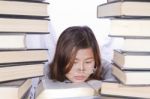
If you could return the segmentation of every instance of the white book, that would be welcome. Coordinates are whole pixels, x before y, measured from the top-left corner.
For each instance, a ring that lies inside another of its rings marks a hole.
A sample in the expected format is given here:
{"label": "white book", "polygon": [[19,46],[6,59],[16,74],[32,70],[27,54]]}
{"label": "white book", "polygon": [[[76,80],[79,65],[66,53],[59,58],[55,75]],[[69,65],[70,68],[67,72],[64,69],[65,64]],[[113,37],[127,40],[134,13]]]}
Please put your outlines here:
{"label": "white book", "polygon": [[28,78],[42,76],[44,75],[44,64],[40,63],[38,64],[28,64],[20,65],[22,64],[13,66],[9,65],[1,65],[0,68],[0,82],[15,80],[26,78]]}
{"label": "white book", "polygon": [[146,70],[148,71],[140,70],[135,70],[137,69],[133,70],[128,69],[127,71],[127,69],[125,70],[118,67],[120,66],[114,65],[112,67],[112,73],[119,81],[125,85],[150,85],[150,71]]}
{"label": "white book", "polygon": [[8,50],[0,51],[0,64],[10,64],[23,63],[28,62],[26,63],[35,62],[46,62],[48,59],[48,53],[46,49],[45,50],[39,49],[32,49],[34,50],[30,49],[32,50]]}
{"label": "white book", "polygon": [[4,34],[6,33],[0,35],[0,50],[9,49],[7,50],[12,49],[26,49],[26,43],[25,38],[26,40],[26,34],[22,34],[24,33],[20,34],[22,33],[18,34],[14,33],[13,35],[13,33],[9,34]]}
{"label": "white book", "polygon": [[0,83],[0,94],[1,92],[0,97],[2,99],[22,99],[24,97],[28,97],[24,95],[30,90],[32,84],[32,80],[30,79],[22,79],[24,80],[19,80],[7,82]]}
{"label": "white book", "polygon": [[114,82],[102,82],[101,95],[103,96],[99,99],[103,98],[101,99],[149,99],[150,97],[150,93],[149,95],[150,90],[150,86],[130,86],[124,85],[120,83]]}
{"label": "white book", "polygon": [[48,35],[49,31],[49,27],[48,29],[49,25],[49,19],[35,19],[31,18],[33,19],[25,18],[0,18],[0,33],[33,33],[35,34],[38,33],[40,34],[45,33],[43,34],[47,33]]}
{"label": "white book", "polygon": [[[102,4],[98,6],[97,7],[97,17],[99,18],[114,17],[132,18],[139,17],[137,18],[145,17],[149,17],[150,15],[150,2],[142,2],[146,0],[127,0],[123,1],[119,0],[121,1],[118,0],[118,2],[111,2]],[[112,0],[115,1],[117,0]]]}
{"label": "white book", "polygon": [[[126,37],[125,38],[113,37],[115,38],[117,42],[116,41],[118,48],[114,48],[125,52],[127,51],[134,52],[150,52],[150,46],[148,46],[150,43],[150,38],[144,38],[146,37],[140,38],[134,37],[130,38]],[[119,43],[118,41],[119,39]]]}
{"label": "white book", "polygon": [[41,83],[40,81],[39,87],[38,85],[36,96],[36,99],[53,99],[60,98],[69,99],[73,98],[71,99],[78,97],[88,97],[93,96],[93,97],[98,95],[99,94],[98,90],[99,91],[101,83],[101,81],[94,81],[90,83],[70,83],[58,82],[54,82],[50,80],[46,79],[43,79]]}
{"label": "white book", "polygon": [[148,19],[121,19],[117,18],[119,19],[112,19],[110,22],[110,34],[109,34],[110,36],[119,37],[150,37],[150,27],[149,29],[150,24],[150,20]]}
{"label": "white book", "polygon": [[131,69],[136,70],[150,70],[150,52],[125,52],[117,50],[114,50],[113,59],[111,60],[121,68],[124,69],[128,69],[133,70]]}
{"label": "white book", "polygon": [[[6,17],[10,16],[13,17],[11,16],[18,17],[36,17],[34,18],[38,17],[43,18],[50,16],[48,14],[48,7],[49,3],[43,2],[42,2],[43,0],[0,0],[0,15],[3,16],[8,16]],[[37,1],[41,1],[41,2],[36,2]],[[32,1],[36,1],[34,2]]]}

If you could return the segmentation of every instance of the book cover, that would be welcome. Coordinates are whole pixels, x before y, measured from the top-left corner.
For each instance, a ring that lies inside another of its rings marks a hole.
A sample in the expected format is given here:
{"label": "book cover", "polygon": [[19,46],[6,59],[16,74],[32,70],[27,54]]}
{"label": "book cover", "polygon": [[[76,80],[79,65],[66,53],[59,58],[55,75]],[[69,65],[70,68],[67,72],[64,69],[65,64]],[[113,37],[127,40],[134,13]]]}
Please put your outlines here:
{"label": "book cover", "polygon": [[150,70],[150,52],[125,52],[117,50],[114,50],[113,57],[112,61],[116,64],[121,68],[124,69],[128,69],[133,70],[131,69],[135,70],[133,69],[140,70]]}
{"label": "book cover", "polygon": [[32,80],[30,79],[25,79],[21,80],[17,80],[8,82],[0,83],[0,94],[1,92],[0,97],[3,99],[23,99],[24,96],[27,92],[28,91],[30,90],[32,84]]}
{"label": "book cover", "polygon": [[[18,0],[1,0],[0,3],[0,13],[1,17],[3,16],[14,17],[12,16],[19,17],[24,17],[33,18],[31,17],[36,18],[45,18],[49,16],[48,13],[48,4],[50,3],[44,2],[33,2],[33,0],[20,0],[16,1]],[[38,0],[34,0],[35,1],[40,1]]]}
{"label": "book cover", "polygon": [[150,52],[150,46],[148,46],[150,43],[150,38],[143,37],[139,38],[141,37],[117,37],[109,36],[112,37],[118,41],[119,39],[118,47],[119,45],[119,47],[115,49],[120,50],[124,52]]}
{"label": "book cover", "polygon": [[26,34],[22,33],[23,34],[19,33],[20,34],[15,33],[5,34],[6,33],[0,35],[0,50],[7,50],[22,49],[26,49],[26,43],[25,38],[26,40]]}
{"label": "book cover", "polygon": [[121,2],[123,1],[105,3],[97,6],[97,17],[100,18],[114,17],[129,18],[142,18],[140,17],[145,18],[143,17],[148,18],[150,15],[150,2],[145,2],[147,1],[143,2],[142,0],[140,1],[132,0],[134,1],[127,1]]}
{"label": "book cover", "polygon": [[118,37],[141,37],[145,38],[143,37],[147,38],[150,37],[150,27],[149,29],[150,24],[150,20],[148,19],[121,19],[117,18],[119,19],[112,19],[110,22],[110,31],[109,36]]}
{"label": "book cover", "polygon": [[54,82],[48,79],[42,79],[42,80],[39,85],[37,89],[36,98],[37,99],[41,99],[62,98],[66,99],[69,98],[67,99],[78,97],[84,97],[93,96],[97,95],[97,92],[96,90],[99,88],[101,83],[100,81],[95,81],[94,85],[98,86],[97,87],[97,89],[95,90],[95,87],[91,87],[93,86],[88,83],[72,83],[58,82]]}
{"label": "book cover", "polygon": [[111,2],[123,1],[121,2],[126,1],[133,1],[142,2],[146,2],[144,1],[149,2],[149,0],[107,0],[108,3]]}
{"label": "book cover", "polygon": [[18,33],[36,33],[34,34],[38,33],[42,33],[40,34],[45,33],[43,34],[48,33],[49,33],[48,26],[49,28],[49,20],[47,19],[29,19],[25,18],[27,19],[23,18],[0,18],[0,33],[15,33],[13,32]]}
{"label": "book cover", "polygon": [[121,82],[126,85],[150,85],[150,70],[132,70],[128,69],[124,70],[118,67],[117,65],[113,64],[112,67],[112,74]]}
{"label": "book cover", "polygon": [[0,70],[0,82],[10,81],[15,80],[34,77],[40,76],[43,76],[44,74],[44,64],[40,63],[33,63],[35,64],[31,63],[33,64],[25,64],[9,65],[1,65]]}
{"label": "book cover", "polygon": [[[106,99],[108,98],[109,99],[149,99],[150,97],[150,93],[149,95],[150,90],[150,86],[128,86],[115,82],[103,82],[102,84],[101,93],[102,97],[105,96],[103,97],[107,97]],[[102,98],[103,99],[104,99],[106,98]]]}
{"label": "book cover", "polygon": [[6,50],[0,51],[0,66],[4,64],[12,64],[23,63],[40,62],[44,62],[48,61],[48,54],[46,49],[30,49],[32,50],[28,49],[30,50]]}

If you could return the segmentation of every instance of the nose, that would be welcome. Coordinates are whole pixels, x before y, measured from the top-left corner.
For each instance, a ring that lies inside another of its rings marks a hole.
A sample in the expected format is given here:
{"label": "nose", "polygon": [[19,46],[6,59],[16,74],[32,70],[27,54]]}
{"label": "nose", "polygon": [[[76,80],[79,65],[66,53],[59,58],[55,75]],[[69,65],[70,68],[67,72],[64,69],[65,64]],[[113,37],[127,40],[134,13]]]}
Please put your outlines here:
{"label": "nose", "polygon": [[80,71],[85,71],[84,67],[84,63],[81,63],[78,69]]}

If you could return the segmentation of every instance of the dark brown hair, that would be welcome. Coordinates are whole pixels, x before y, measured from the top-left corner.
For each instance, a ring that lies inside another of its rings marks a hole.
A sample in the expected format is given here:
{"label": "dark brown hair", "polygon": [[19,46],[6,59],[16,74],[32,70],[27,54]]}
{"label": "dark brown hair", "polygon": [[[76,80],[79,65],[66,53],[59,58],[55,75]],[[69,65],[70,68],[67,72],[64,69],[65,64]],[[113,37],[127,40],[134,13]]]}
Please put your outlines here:
{"label": "dark brown hair", "polygon": [[66,78],[65,76],[71,69],[73,65],[74,60],[76,56],[77,51],[81,49],[90,48],[92,48],[92,50],[94,54],[95,63],[96,71],[92,74],[90,75],[89,79],[95,79],[100,80],[101,78],[101,65],[100,56],[99,47],[96,39],[93,32],[89,27],[85,26],[72,26],[63,31],[58,40],[55,53],[54,58],[50,65],[50,74],[49,72],[50,79],[63,82]]}

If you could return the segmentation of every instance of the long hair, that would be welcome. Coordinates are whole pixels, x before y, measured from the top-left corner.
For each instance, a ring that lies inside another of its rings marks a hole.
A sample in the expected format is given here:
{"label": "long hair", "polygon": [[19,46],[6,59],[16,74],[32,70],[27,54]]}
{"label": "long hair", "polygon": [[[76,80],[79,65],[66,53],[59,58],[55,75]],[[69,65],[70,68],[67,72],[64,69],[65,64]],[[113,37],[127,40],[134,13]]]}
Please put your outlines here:
{"label": "long hair", "polygon": [[96,79],[100,80],[101,78],[101,63],[99,47],[96,39],[93,32],[89,27],[85,26],[72,26],[63,31],[60,36],[57,43],[54,58],[50,65],[50,74],[49,72],[50,79],[63,82],[65,80],[66,80],[65,74],[67,74],[71,69],[73,65],[74,60],[76,56],[77,51],[81,49],[90,48],[92,48],[93,54],[94,54],[95,64],[96,71],[92,74],[90,75],[89,79]]}

